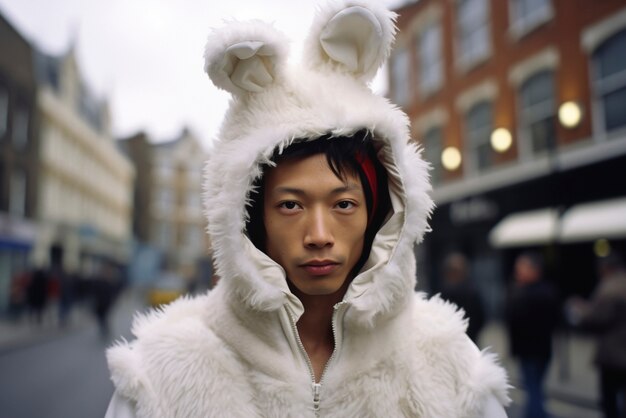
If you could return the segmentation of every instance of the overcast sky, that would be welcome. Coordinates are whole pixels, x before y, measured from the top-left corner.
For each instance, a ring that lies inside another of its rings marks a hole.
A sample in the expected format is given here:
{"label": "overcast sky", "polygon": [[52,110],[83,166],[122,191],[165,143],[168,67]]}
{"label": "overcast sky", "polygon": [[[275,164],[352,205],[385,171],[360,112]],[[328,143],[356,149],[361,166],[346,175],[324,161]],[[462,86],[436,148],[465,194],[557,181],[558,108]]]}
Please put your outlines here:
{"label": "overcast sky", "polygon": [[[73,39],[76,43],[78,62],[84,79],[98,97],[107,97],[111,107],[115,136],[126,136],[143,129],[157,141],[173,139],[185,124],[208,146],[215,135],[228,102],[228,95],[216,89],[203,71],[203,48],[209,29],[231,18],[241,20],[256,18],[271,22],[293,40],[292,52],[297,51],[300,43],[306,34],[317,2],[312,0],[109,0],[0,0],[0,10],[26,38],[32,41],[44,52],[58,54],[66,52]],[[380,74],[375,83],[376,91],[384,91],[386,83],[385,77]],[[380,0],[392,7],[402,4],[403,0]]]}

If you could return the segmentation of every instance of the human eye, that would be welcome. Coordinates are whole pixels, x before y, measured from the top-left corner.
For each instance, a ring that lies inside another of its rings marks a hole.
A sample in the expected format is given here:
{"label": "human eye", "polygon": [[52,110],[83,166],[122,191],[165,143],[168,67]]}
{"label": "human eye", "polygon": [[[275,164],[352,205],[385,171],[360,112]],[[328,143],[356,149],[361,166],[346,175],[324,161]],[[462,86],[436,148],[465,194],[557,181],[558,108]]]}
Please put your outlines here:
{"label": "human eye", "polygon": [[336,204],[336,207],[341,210],[345,211],[349,211],[355,208],[356,208],[356,203],[349,200],[342,200]]}
{"label": "human eye", "polygon": [[297,202],[293,201],[283,201],[278,204],[278,207],[282,212],[287,213],[291,213],[295,212],[300,209],[301,209],[301,207]]}

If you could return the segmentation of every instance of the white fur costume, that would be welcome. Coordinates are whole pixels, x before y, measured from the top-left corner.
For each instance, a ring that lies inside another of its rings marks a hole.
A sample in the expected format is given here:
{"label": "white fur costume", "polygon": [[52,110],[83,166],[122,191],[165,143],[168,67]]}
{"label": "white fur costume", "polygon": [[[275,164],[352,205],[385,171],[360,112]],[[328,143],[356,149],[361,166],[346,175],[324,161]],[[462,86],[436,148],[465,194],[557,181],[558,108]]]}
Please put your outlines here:
{"label": "white fur costume", "polygon": [[[234,94],[216,145],[207,165],[205,205],[220,283],[206,297],[179,300],[161,311],[137,319],[133,327],[136,341],[116,345],[108,351],[108,359],[118,394],[131,401],[137,417],[393,417],[454,418],[482,416],[488,398],[507,403],[506,375],[489,354],[480,352],[464,334],[465,323],[454,307],[436,298],[428,300],[413,291],[416,279],[413,245],[422,239],[432,205],[426,165],[410,138],[408,117],[385,99],[373,94],[366,84],[388,56],[395,35],[394,15],[372,0],[341,0],[320,8],[307,40],[302,65],[287,66],[287,40],[273,28],[261,22],[232,23],[210,35],[205,54],[207,72],[216,85]],[[251,185],[276,148],[282,149],[296,139],[318,137],[325,134],[348,135],[368,128],[376,137],[380,160],[388,171],[393,214],[377,234],[368,260],[335,310],[336,348],[319,385],[315,384],[295,326],[304,308],[289,290],[282,268],[252,245],[243,232]]]}

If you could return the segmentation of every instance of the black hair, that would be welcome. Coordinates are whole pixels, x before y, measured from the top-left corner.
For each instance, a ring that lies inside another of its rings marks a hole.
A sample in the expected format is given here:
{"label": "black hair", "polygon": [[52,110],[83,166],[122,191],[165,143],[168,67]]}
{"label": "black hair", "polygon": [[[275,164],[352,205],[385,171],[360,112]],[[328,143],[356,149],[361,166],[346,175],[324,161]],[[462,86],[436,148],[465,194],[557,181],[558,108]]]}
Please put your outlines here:
{"label": "black hair", "polygon": [[[345,180],[347,175],[358,175],[364,191],[368,216],[368,226],[365,233],[363,252],[352,273],[357,273],[362,267],[369,255],[373,239],[385,220],[391,208],[388,190],[387,173],[377,157],[371,133],[367,130],[361,130],[350,136],[334,137],[329,134],[313,140],[304,140],[296,141],[280,153],[276,150],[270,160],[277,164],[287,160],[302,159],[319,154],[324,154],[331,170],[340,180]],[[245,232],[256,247],[262,251],[266,251],[266,234],[263,209],[264,197],[264,176],[262,175],[254,182],[252,191],[249,196],[250,203],[247,209],[248,217]],[[372,193],[372,188],[356,156],[367,156],[373,163],[376,172],[377,188],[377,204],[376,213],[372,213],[374,204]],[[264,174],[269,169],[267,165],[262,168]]]}

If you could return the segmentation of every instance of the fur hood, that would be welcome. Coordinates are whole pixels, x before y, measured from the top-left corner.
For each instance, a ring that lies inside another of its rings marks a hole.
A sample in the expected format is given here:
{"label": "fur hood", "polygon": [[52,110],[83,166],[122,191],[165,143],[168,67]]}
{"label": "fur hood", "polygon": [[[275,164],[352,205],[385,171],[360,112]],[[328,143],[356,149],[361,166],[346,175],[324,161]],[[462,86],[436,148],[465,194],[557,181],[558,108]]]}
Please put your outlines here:
{"label": "fur hood", "polygon": [[374,240],[370,257],[362,271],[353,281],[345,297],[353,307],[346,317],[346,321],[370,327],[379,319],[400,309],[415,288],[415,263],[412,246],[421,240],[428,227],[427,219],[433,205],[429,194],[428,165],[420,158],[420,152],[410,137],[409,118],[387,99],[374,94],[367,84],[389,55],[395,34],[395,15],[373,0],[343,0],[327,4],[319,9],[305,43],[302,61],[288,64],[288,42],[283,35],[271,26],[259,21],[234,22],[210,34],[205,53],[205,69],[215,85],[231,93],[232,100],[206,168],[204,203],[217,271],[227,294],[235,296],[253,310],[270,312],[289,302],[297,313],[300,309],[298,300],[289,292],[282,268],[253,246],[244,233],[252,185],[275,150],[280,150],[297,140],[314,139],[327,134],[336,137],[350,135],[365,128],[371,132],[379,149],[379,158],[387,170],[393,213]]}

